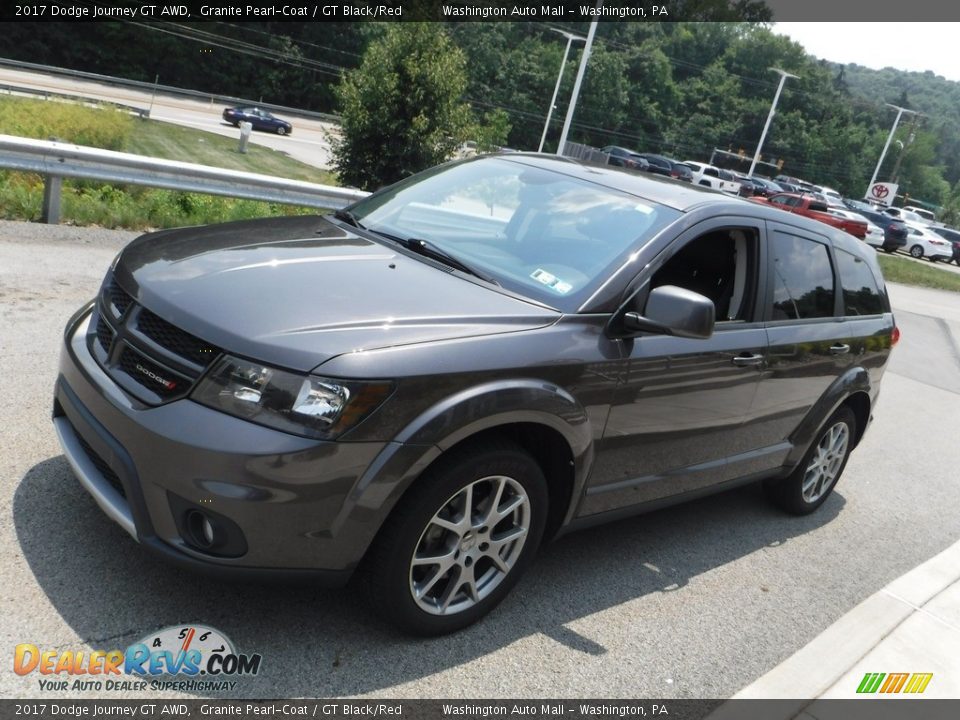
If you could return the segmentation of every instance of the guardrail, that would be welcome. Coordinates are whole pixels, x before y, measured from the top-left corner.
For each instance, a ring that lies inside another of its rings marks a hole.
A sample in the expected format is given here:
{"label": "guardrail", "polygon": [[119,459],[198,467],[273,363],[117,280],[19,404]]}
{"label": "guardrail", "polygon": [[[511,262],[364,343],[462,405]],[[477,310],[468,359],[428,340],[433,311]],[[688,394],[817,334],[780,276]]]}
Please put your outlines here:
{"label": "guardrail", "polygon": [[26,94],[39,96],[45,99],[55,98],[99,106],[108,105],[132,114],[137,114],[142,120],[150,117],[150,109],[137,107],[100,99],[81,96],[7,84],[0,84],[0,91],[11,95],[16,94]]}
{"label": "guardrail", "polygon": [[42,141],[0,134],[0,168],[42,174],[45,178],[42,221],[53,224],[59,222],[62,178],[81,178],[264,201],[328,209],[340,209],[368,195],[365,191],[317,184],[278,177],[155,158],[52,141]]}
{"label": "guardrail", "polygon": [[289,115],[321,120],[328,122],[339,122],[338,116],[327,113],[306,110],[230,96],[193,90],[82,71],[39,64],[5,58],[0,58],[0,66],[81,79],[140,90],[146,92],[157,92],[167,95],[178,95],[223,104],[243,106],[254,106]]}

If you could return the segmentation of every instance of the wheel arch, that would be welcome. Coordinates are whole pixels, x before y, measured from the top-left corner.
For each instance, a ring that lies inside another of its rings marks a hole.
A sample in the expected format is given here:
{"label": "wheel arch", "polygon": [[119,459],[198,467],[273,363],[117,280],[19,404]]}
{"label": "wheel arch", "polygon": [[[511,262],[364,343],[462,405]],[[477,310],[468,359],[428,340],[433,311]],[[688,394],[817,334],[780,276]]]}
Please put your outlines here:
{"label": "wheel arch", "polygon": [[435,463],[454,452],[495,437],[512,440],[531,455],[541,468],[547,481],[550,506],[545,537],[551,536],[572,518],[594,457],[593,426],[585,409],[565,390],[547,381],[519,379],[492,382],[465,390],[441,401],[421,414],[400,431],[356,481],[344,502],[333,528],[334,534],[353,516],[365,516],[363,537],[357,538],[365,554],[399,501]]}

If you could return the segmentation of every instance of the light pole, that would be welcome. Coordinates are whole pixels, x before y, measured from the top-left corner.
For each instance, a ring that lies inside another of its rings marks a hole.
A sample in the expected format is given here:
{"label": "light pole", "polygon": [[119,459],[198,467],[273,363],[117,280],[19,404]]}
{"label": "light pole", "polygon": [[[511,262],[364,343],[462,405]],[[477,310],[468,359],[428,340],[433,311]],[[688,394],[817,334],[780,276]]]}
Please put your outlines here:
{"label": "light pole", "polygon": [[547,116],[543,132],[537,152],[542,152],[547,134],[550,122],[563,76],[571,45],[574,40],[583,41],[587,39],[562,30],[551,28],[549,29],[560,34],[567,38],[567,42],[553,94]]}
{"label": "light pole", "polygon": [[[588,33],[585,46],[581,59],[570,102],[568,106],[566,115],[556,154],[561,156],[569,133],[570,127],[575,110],[580,89],[590,55],[593,41],[599,20],[594,19],[591,23]],[[596,7],[599,9],[602,6],[603,0],[598,0]]]}
{"label": "light pole", "polygon": [[887,139],[876,167],[867,189],[868,194],[870,188],[873,186],[879,173],[881,166],[891,142],[893,138],[901,118],[904,113],[917,114],[916,112],[905,108],[887,103],[886,105],[897,110],[897,115]]}
{"label": "light pole", "polygon": [[755,169],[760,157],[762,147],[769,129],[770,125],[775,114],[775,110],[785,82],[788,77],[797,79],[798,76],[791,74],[777,68],[768,68],[771,70],[780,74],[780,81],[771,106],[766,122],[747,176],[752,177]]}

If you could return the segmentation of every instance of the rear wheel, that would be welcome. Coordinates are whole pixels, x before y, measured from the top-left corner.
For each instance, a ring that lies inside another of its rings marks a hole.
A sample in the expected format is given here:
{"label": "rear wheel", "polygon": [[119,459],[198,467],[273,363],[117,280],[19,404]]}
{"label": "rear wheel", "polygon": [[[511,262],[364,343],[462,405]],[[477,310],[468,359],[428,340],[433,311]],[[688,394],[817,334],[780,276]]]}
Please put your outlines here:
{"label": "rear wheel", "polygon": [[847,463],[856,431],[856,418],[850,407],[842,406],[827,421],[801,462],[789,477],[765,483],[765,488],[770,499],[782,509],[792,514],[803,515],[811,513],[824,503],[834,488]]}
{"label": "rear wheel", "polygon": [[366,570],[377,611],[403,630],[418,635],[441,635],[471,625],[495,607],[508,593],[529,564],[540,543],[547,514],[547,493],[545,477],[536,462],[519,447],[504,440],[464,450],[447,459],[441,459],[398,504],[380,533],[370,555]]}
{"label": "rear wheel", "polygon": [[912,246],[909,251],[909,254],[914,258],[919,259],[923,257],[924,253],[923,247],[918,244]]}

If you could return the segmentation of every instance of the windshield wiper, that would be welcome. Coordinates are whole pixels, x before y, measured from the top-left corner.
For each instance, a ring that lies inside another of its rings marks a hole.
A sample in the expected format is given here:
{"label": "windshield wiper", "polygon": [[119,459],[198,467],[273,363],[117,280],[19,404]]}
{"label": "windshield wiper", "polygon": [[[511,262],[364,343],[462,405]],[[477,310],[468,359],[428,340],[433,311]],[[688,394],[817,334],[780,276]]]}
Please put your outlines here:
{"label": "windshield wiper", "polygon": [[422,255],[433,259],[498,286],[498,282],[493,278],[483,274],[463,261],[427,240],[413,237],[409,238],[396,238],[396,240],[409,249]]}
{"label": "windshield wiper", "polygon": [[344,209],[339,209],[334,212],[333,216],[338,219],[351,225],[358,228],[363,229],[364,227],[353,213]]}

